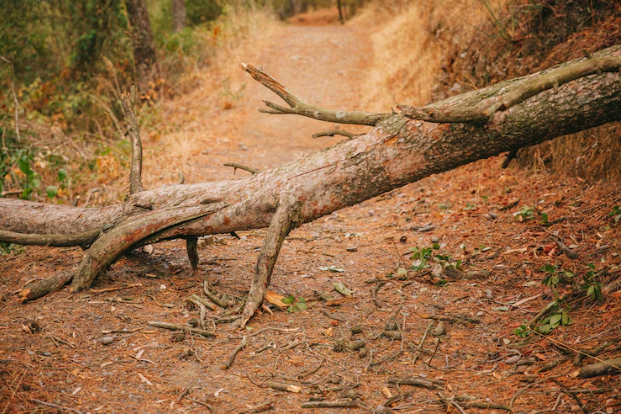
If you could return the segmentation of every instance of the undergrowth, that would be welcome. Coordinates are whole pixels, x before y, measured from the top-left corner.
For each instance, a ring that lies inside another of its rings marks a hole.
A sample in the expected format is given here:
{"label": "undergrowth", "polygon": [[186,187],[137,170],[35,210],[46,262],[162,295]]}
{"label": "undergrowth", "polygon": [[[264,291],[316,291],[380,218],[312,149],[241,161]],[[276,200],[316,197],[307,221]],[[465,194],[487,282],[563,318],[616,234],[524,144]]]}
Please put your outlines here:
{"label": "undergrowth", "polygon": [[[70,202],[82,205],[105,204],[121,197],[130,154],[119,97],[134,82],[131,42],[124,11],[119,0],[92,0],[76,5],[70,2],[44,3],[0,0],[11,13],[4,15],[0,38],[4,43],[0,52],[10,63],[0,62],[0,189],[1,197],[9,196],[63,203]],[[144,139],[156,139],[170,128],[162,115],[162,104],[194,90],[203,79],[205,67],[216,67],[241,44],[257,37],[275,20],[266,8],[242,9],[236,11],[226,4],[195,0],[188,3],[188,26],[177,33],[173,33],[165,16],[170,2],[150,2],[153,9],[151,16],[161,72],[161,76],[144,95],[138,111]],[[27,153],[34,179],[24,179],[20,161]],[[56,16],[65,12],[69,21],[55,33]],[[64,171],[72,186],[59,188],[58,175],[60,170]],[[16,132],[14,116],[15,100],[17,98],[20,136]],[[216,8],[209,13],[189,7],[197,4]],[[83,28],[71,22],[89,18]],[[234,98],[242,91],[227,90]],[[48,191],[48,187],[58,187],[59,191]],[[228,92],[215,90],[215,94]]]}

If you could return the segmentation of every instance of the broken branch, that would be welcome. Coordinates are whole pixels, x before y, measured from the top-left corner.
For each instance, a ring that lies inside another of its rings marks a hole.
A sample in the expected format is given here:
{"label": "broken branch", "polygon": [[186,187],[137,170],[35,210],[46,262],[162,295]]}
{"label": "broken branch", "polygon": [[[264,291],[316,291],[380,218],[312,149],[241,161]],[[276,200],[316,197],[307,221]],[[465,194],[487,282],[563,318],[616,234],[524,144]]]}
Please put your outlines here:
{"label": "broken branch", "polygon": [[324,109],[319,107],[307,104],[284,86],[269,75],[254,66],[242,63],[242,69],[249,74],[257,81],[276,94],[288,104],[289,108],[284,107],[273,103],[269,101],[263,101],[266,106],[271,109],[260,109],[259,111],[263,113],[274,114],[296,114],[323,121],[344,124],[351,124],[375,126],[381,121],[392,116],[392,113],[376,114],[357,111],[337,111]]}

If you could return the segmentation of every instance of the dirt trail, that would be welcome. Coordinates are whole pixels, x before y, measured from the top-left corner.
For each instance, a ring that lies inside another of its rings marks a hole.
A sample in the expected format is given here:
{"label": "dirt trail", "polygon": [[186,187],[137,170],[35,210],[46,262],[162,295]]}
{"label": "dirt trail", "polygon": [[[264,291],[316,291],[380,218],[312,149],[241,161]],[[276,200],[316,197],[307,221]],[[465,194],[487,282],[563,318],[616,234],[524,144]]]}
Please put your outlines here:
{"label": "dirt trail", "polygon": [[[271,45],[266,48],[253,63],[281,82],[305,101],[327,108],[353,110],[362,100],[360,93],[366,67],[370,66],[371,54],[369,44],[363,32],[355,28],[340,26],[304,27],[289,26],[282,31]],[[268,116],[257,111],[263,99],[281,103],[278,97],[254,81],[250,79],[244,105],[251,108],[244,118],[241,140],[248,148],[248,154],[236,154],[241,162],[255,162],[262,169],[275,167],[338,141],[330,138],[311,139],[313,133],[334,128],[331,124],[298,116],[280,115]]]}
{"label": "dirt trail", "polygon": [[[426,179],[302,226],[285,240],[269,289],[282,295],[308,298],[309,309],[291,314],[274,308],[252,318],[248,331],[233,331],[229,325],[212,325],[225,311],[207,311],[207,330],[215,328],[215,338],[181,335],[150,327],[147,322],[198,323],[199,312],[185,300],[192,294],[201,295],[205,278],[221,293],[240,298],[245,295],[265,231],[240,232],[241,241],[222,234],[201,249],[199,272],[192,273],[181,241],[157,244],[152,255],[134,254],[120,260],[86,292],[72,295],[65,289],[24,306],[15,302],[12,294],[31,278],[42,278],[80,261],[81,249],[51,249],[34,246],[0,259],[0,412],[33,412],[42,402],[83,412],[202,413],[208,405],[214,413],[260,412],[252,410],[268,402],[276,413],[321,413],[327,409],[301,409],[301,404],[313,398],[333,401],[353,397],[358,407],[330,409],[335,413],[368,413],[386,403],[402,413],[445,413],[448,409],[437,394],[464,396],[458,403],[465,409],[469,401],[510,405],[519,413],[557,406],[557,412],[575,412],[574,400],[559,393],[545,378],[549,375],[585,392],[581,397],[591,409],[619,405],[619,376],[601,377],[581,382],[569,376],[577,367],[550,342],[534,335],[521,347],[512,331],[551,302],[551,292],[541,284],[546,263],[584,275],[587,263],[597,263],[598,269],[620,264],[619,227],[609,214],[620,198],[620,186],[592,185],[571,179],[500,169],[501,159],[490,159]],[[263,169],[280,165],[339,139],[312,140],[309,135],[333,126],[294,116],[266,116],[257,112],[261,99],[279,100],[242,73],[232,84],[247,83],[245,94],[229,110],[214,107],[217,92],[204,85],[169,108],[173,134],[145,144],[147,188],[174,178],[179,167],[190,182],[244,178],[248,174],[219,166],[225,162],[237,162]],[[371,54],[364,33],[350,26],[284,27],[248,57],[308,102],[332,108],[358,109],[359,87]],[[619,345],[620,294],[597,304],[577,301],[570,314],[575,324],[553,332],[548,339],[589,350],[606,341]],[[429,264],[456,264],[459,259],[465,272],[433,275],[432,268],[411,260],[409,248],[429,249]],[[316,290],[341,299],[332,286],[339,281],[354,292],[354,298],[329,307],[314,295]],[[391,385],[388,377],[414,377],[437,381],[429,389]],[[533,215],[519,222],[513,213],[523,206],[535,206],[548,213],[549,228]],[[573,244],[579,260],[569,260],[552,246],[551,232]],[[435,327],[418,349],[430,321],[425,315],[440,315],[458,318]],[[222,367],[244,334],[249,336],[249,345],[238,354],[230,370]],[[300,393],[278,391],[268,386],[267,379],[302,387]],[[365,353],[344,348],[343,339],[366,342]],[[561,358],[562,362],[550,372],[538,373],[541,365]],[[606,360],[620,352],[608,348],[599,357]],[[472,409],[468,412],[501,413],[501,409]],[[410,269],[412,263],[425,267],[421,272]]]}
{"label": "dirt trail", "polygon": [[[240,171],[235,177],[231,168],[221,167],[224,162],[235,162],[262,170],[276,167],[309,153],[331,145],[344,138],[310,138],[313,133],[334,129],[334,125],[294,115],[268,115],[259,113],[263,99],[284,104],[278,97],[244,73],[238,66],[240,62],[249,63],[262,68],[307,102],[333,109],[357,109],[362,99],[360,95],[366,68],[371,64],[371,49],[366,34],[360,28],[345,26],[283,26],[267,38],[259,41],[259,50],[244,50],[237,55],[239,59],[226,78],[227,85],[204,83],[193,92],[180,100],[169,103],[165,116],[175,121],[177,126],[158,143],[146,143],[145,176],[147,188],[167,183],[177,176],[177,169],[183,170],[188,183],[217,180],[243,178],[248,174]],[[369,128],[351,126],[343,129],[353,132],[362,132]]]}

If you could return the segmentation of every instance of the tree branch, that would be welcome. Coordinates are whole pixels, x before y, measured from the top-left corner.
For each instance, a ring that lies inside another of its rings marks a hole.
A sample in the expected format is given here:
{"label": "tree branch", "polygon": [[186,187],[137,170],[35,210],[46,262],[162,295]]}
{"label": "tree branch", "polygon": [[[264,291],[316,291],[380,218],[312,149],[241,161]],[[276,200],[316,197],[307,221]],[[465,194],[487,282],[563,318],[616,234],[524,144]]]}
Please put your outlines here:
{"label": "tree branch", "polygon": [[142,166],[142,144],[139,132],[139,128],[133,104],[135,96],[135,86],[132,86],[130,95],[126,92],[124,92],[121,97],[122,105],[127,126],[128,134],[130,138],[132,151],[130,175],[130,194],[133,194],[144,191],[141,180]]}
{"label": "tree branch", "polygon": [[301,224],[302,220],[300,213],[301,207],[301,203],[297,202],[290,204],[284,200],[282,200],[272,219],[269,227],[255,268],[255,272],[250,289],[242,315],[239,321],[239,327],[243,328],[262,303],[269,284],[271,275],[283,242],[285,238],[291,230]]}
{"label": "tree branch", "polygon": [[620,56],[610,56],[601,58],[593,57],[572,62],[571,64],[563,64],[533,76],[527,77],[523,82],[515,83],[501,82],[498,86],[502,93],[482,100],[471,106],[463,108],[445,107],[440,107],[436,104],[423,107],[414,107],[406,105],[398,105],[398,109],[408,118],[437,123],[487,123],[498,110],[506,110],[519,104],[529,98],[552,88],[556,91],[561,85],[580,78],[599,73],[619,71],[620,65]]}
{"label": "tree branch", "polygon": [[246,171],[252,174],[253,175],[259,173],[260,171],[259,169],[255,169],[238,163],[224,163],[223,166],[230,167],[234,168],[234,175],[237,169],[240,169]]}
{"label": "tree branch", "polygon": [[311,138],[316,138],[328,136],[331,137],[338,135],[344,136],[350,139],[352,139],[358,135],[358,134],[351,133],[347,131],[338,129],[334,129],[336,130],[330,130],[313,134]]}
{"label": "tree branch", "polygon": [[276,94],[288,104],[289,108],[284,107],[268,101],[263,101],[266,106],[271,109],[260,109],[259,111],[263,113],[274,114],[296,114],[323,121],[344,124],[350,124],[376,126],[379,122],[392,116],[392,114],[376,114],[357,111],[337,111],[324,109],[319,107],[307,104],[290,91],[284,86],[273,78],[261,70],[253,66],[242,63],[242,69],[248,73],[257,81]]}

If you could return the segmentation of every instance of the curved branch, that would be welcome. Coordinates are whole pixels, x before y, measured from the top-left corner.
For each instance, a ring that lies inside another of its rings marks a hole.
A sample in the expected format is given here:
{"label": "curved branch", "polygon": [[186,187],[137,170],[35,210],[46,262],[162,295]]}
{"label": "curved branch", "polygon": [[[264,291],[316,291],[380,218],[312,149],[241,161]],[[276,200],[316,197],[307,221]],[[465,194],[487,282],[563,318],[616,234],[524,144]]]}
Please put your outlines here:
{"label": "curved branch", "polygon": [[[225,206],[221,203],[215,205],[188,207],[174,211],[168,210],[161,210],[144,214],[136,218],[131,218],[109,230],[96,240],[91,247],[85,254],[77,273],[73,278],[71,292],[79,291],[90,286],[94,278],[104,271],[123,253],[147,239],[152,243],[153,238],[157,239],[157,234],[163,232],[167,229],[192,220],[209,215]],[[179,235],[183,235],[183,229]]]}
{"label": "curved branch", "polygon": [[287,108],[268,101],[262,101],[271,109],[260,109],[260,112],[271,114],[296,114],[323,121],[344,124],[350,124],[376,126],[379,122],[393,116],[387,113],[381,114],[370,113],[359,111],[339,111],[329,110],[308,104],[303,101],[279,82],[261,70],[253,66],[242,63],[242,69],[248,73],[257,81],[276,94],[288,104],[290,108]]}

